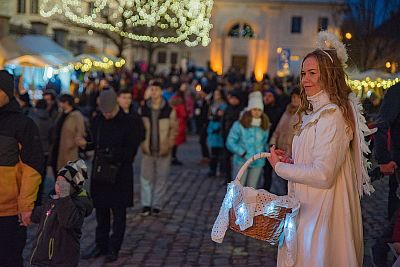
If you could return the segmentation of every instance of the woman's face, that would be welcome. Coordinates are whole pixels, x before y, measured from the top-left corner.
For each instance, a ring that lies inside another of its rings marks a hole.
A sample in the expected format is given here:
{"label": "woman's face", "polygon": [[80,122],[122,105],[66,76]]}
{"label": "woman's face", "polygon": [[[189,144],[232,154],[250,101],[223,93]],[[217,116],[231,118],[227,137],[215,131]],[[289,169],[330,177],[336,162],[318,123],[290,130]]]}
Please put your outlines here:
{"label": "woman's face", "polygon": [[295,94],[294,93],[291,97],[291,104],[296,107],[300,106],[301,100],[299,95]]}
{"label": "woman's face", "polygon": [[313,57],[309,57],[304,60],[302,67],[301,74],[301,83],[304,89],[307,96],[312,96],[320,92],[321,91],[320,80],[320,72],[317,60]]}
{"label": "woman's face", "polygon": [[252,117],[258,119],[256,118],[261,118],[263,112],[262,110],[257,108],[253,108],[252,110],[251,108],[251,113]]}

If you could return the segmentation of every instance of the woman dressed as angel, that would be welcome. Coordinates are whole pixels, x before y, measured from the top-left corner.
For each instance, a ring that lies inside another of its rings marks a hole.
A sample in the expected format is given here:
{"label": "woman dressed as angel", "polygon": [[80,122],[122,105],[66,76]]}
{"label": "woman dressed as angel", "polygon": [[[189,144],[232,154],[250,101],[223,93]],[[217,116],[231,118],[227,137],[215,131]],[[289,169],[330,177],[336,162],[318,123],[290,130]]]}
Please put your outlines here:
{"label": "woman dressed as angel", "polygon": [[[272,148],[269,160],[274,169],[279,176],[289,181],[289,193],[301,202],[301,206],[297,219],[298,224],[297,233],[297,249],[295,266],[308,267],[351,267],[362,266],[363,260],[363,235],[360,199],[364,191],[369,194],[373,189],[369,182],[369,178],[366,170],[368,163],[364,158],[364,154],[369,152],[364,142],[364,136],[372,133],[365,125],[365,121],[361,113],[359,102],[346,82],[346,75],[344,71],[347,55],[344,45],[332,34],[323,31],[319,35],[319,48],[306,55],[302,63],[301,76],[301,105],[298,113],[299,117],[295,129],[297,133],[293,140],[291,159],[281,150]],[[285,266],[286,248],[284,244],[278,251],[278,266]]]}

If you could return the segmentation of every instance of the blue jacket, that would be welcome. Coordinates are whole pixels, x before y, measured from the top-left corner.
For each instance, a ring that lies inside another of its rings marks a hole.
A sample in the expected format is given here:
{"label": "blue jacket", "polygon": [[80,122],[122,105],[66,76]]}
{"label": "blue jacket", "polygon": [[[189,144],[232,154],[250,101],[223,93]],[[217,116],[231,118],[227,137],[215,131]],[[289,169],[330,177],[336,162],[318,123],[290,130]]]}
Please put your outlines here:
{"label": "blue jacket", "polygon": [[224,146],[224,141],[222,133],[222,117],[218,116],[216,113],[220,110],[225,110],[227,107],[226,103],[223,103],[219,105],[219,107],[215,110],[215,114],[211,114],[210,116],[210,120],[208,124],[207,130],[208,138],[208,143],[211,148],[223,148]]}
{"label": "blue jacket", "polygon": [[[241,166],[244,162],[255,154],[266,151],[267,147],[267,142],[269,134],[269,130],[264,130],[260,127],[253,127],[247,128],[243,127],[239,121],[236,121],[233,125],[229,133],[226,144],[227,145],[227,149],[233,153],[233,164]],[[249,166],[252,167],[263,167],[265,164],[265,159],[258,159]],[[245,155],[242,157],[243,153]]]}

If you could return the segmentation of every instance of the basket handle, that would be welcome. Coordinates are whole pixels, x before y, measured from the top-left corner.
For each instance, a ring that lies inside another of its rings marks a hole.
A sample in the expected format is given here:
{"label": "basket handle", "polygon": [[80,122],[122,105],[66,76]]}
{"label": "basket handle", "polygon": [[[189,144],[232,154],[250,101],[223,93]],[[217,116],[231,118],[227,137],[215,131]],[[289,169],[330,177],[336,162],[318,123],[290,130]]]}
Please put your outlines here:
{"label": "basket handle", "polygon": [[242,166],[237,174],[235,180],[233,181],[236,181],[240,183],[240,180],[243,175],[247,170],[250,164],[256,160],[261,158],[265,158],[270,157],[271,154],[267,152],[262,152],[254,155],[245,162]]}

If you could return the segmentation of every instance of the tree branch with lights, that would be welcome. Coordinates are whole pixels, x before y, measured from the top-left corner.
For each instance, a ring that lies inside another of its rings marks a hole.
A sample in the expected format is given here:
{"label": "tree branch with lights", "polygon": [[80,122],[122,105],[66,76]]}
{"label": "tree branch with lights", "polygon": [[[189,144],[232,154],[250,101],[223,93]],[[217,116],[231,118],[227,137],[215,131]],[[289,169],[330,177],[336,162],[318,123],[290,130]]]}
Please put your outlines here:
{"label": "tree branch with lights", "polygon": [[97,34],[109,39],[117,46],[120,57],[123,51],[128,45],[127,39],[137,44],[144,43],[151,43],[155,45],[145,45],[154,49],[160,44],[183,43],[188,46],[195,46],[200,45],[207,46],[211,41],[209,34],[212,27],[210,20],[213,3],[213,0],[91,0],[42,0],[40,8],[40,14],[44,17],[52,17],[80,28],[90,29]]}

